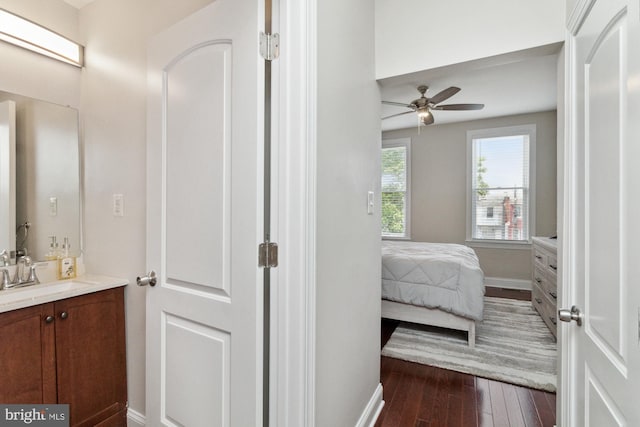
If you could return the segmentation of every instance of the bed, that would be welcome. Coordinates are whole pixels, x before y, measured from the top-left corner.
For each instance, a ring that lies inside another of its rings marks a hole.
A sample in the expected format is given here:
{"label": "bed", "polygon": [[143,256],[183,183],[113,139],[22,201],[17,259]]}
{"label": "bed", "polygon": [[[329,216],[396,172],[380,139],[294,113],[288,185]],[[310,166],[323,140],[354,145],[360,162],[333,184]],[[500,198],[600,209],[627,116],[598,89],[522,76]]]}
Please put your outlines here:
{"label": "bed", "polygon": [[398,241],[386,241],[382,240],[382,317],[404,321],[465,331],[468,335],[469,347],[475,347],[475,324],[483,319],[484,275],[479,265],[478,259],[473,249],[462,245],[452,244]]}

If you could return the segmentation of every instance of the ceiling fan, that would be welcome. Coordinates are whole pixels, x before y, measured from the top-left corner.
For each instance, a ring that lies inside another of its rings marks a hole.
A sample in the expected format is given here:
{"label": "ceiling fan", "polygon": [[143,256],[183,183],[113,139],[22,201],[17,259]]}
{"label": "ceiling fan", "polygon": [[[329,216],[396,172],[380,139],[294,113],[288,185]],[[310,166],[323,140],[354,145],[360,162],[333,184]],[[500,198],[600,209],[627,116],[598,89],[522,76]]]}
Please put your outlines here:
{"label": "ceiling fan", "polygon": [[420,85],[417,89],[421,95],[421,97],[412,101],[408,104],[388,101],[381,101],[384,104],[408,108],[412,111],[408,111],[381,118],[382,120],[415,112],[418,116],[421,123],[427,125],[434,123],[434,118],[431,110],[479,110],[483,108],[485,104],[458,104],[436,105],[451,97],[462,89],[452,86],[438,93],[430,98],[425,97],[425,94],[428,89],[427,85]]}

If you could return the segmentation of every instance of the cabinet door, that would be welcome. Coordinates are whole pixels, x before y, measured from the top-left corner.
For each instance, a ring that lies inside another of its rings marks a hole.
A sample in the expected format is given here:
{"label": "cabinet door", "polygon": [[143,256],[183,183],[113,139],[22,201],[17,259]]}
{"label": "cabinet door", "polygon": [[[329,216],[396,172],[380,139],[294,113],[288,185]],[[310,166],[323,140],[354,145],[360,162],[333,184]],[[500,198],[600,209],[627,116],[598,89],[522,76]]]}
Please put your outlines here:
{"label": "cabinet door", "polygon": [[56,392],[55,335],[54,308],[53,304],[44,304],[0,314],[0,402],[7,404],[32,404],[55,403],[57,399]]}
{"label": "cabinet door", "polygon": [[72,426],[93,426],[126,408],[126,369],[125,346],[124,306],[123,287],[109,290],[59,301],[55,303],[56,321],[56,350],[58,389],[58,402],[70,404],[70,418]]}

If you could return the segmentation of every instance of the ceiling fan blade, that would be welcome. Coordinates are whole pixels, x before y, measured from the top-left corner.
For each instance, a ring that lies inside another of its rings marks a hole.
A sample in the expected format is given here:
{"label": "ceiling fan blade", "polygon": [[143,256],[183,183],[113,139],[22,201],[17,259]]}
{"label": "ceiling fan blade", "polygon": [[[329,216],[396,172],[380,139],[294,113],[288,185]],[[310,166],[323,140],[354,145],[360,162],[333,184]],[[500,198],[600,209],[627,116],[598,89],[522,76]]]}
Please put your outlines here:
{"label": "ceiling fan blade", "polygon": [[449,98],[459,92],[461,89],[457,87],[452,86],[442,91],[430,98],[429,97],[429,102],[433,104],[437,104]]}
{"label": "ceiling fan blade", "polygon": [[484,104],[449,104],[447,105],[440,105],[433,108],[433,109],[438,110],[479,110],[483,108],[484,108]]}
{"label": "ceiling fan blade", "polygon": [[421,118],[421,123],[425,125],[429,125],[434,123],[434,119],[433,114],[430,114],[422,119]]}
{"label": "ceiling fan blade", "polygon": [[414,111],[408,111],[400,113],[385,117],[382,118],[382,120],[391,118],[408,114],[410,113],[414,113]]}
{"label": "ceiling fan blade", "polygon": [[410,108],[413,110],[413,107],[410,105],[405,103],[401,103],[388,101],[382,101],[382,104],[390,105],[395,106],[401,107]]}

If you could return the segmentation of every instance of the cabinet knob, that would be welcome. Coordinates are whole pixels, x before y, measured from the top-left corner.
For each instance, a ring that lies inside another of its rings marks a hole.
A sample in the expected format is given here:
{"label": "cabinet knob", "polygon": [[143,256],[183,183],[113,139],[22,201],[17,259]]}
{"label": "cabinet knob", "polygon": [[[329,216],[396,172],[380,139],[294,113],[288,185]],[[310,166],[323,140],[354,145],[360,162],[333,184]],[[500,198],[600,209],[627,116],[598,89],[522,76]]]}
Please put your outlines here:
{"label": "cabinet knob", "polygon": [[48,324],[52,323],[54,320],[54,316],[49,315],[47,316],[46,316],[44,320]]}
{"label": "cabinet knob", "polygon": [[67,319],[68,317],[68,313],[65,311],[64,311],[60,313],[60,318],[63,319]]}

